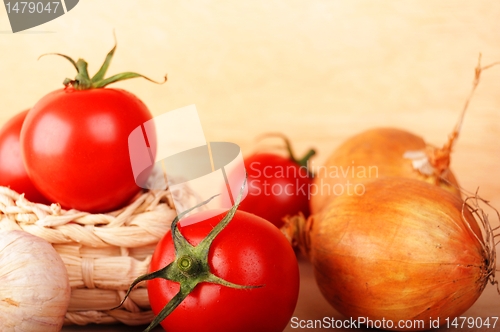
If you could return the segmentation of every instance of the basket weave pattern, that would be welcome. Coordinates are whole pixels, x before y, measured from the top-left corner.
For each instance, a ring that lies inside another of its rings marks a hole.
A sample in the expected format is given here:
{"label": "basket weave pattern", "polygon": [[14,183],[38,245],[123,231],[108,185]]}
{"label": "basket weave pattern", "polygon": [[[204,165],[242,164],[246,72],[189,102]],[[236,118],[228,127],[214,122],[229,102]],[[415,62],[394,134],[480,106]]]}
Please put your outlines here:
{"label": "basket weave pattern", "polygon": [[[105,324],[120,322],[129,325],[140,325],[150,323],[155,316],[150,309],[145,282],[136,288],[121,308],[110,311],[109,309],[118,305],[125,295],[126,290],[135,278],[147,272],[152,254],[158,242],[169,229],[170,225],[176,214],[170,190],[150,191],[138,195],[131,204],[120,210],[105,214],[91,214],[74,210],[63,210],[58,204],[46,205],[32,203],[16,192],[8,188],[0,186],[0,229],[5,230],[17,229],[36,235],[50,242],[60,255],[66,266],[72,291],[71,298],[65,321],[66,325],[76,324],[83,325],[90,323]],[[183,201],[181,195],[188,195],[180,191],[175,193],[177,201]]]}

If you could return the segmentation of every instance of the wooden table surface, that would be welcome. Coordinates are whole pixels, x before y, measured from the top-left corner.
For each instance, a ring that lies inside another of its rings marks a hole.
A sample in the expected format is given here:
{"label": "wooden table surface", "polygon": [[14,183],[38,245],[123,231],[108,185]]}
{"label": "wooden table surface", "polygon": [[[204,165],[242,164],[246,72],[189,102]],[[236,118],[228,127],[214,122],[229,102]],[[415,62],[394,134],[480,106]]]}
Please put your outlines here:
{"label": "wooden table surface", "polygon": [[[116,84],[119,88],[129,89],[144,101],[155,115],[196,103],[207,141],[229,141],[239,144],[246,155],[255,150],[255,137],[265,132],[282,132],[292,140],[298,153],[313,146],[319,151],[313,162],[320,166],[330,153],[346,138],[363,130],[377,126],[395,126],[418,134],[431,144],[442,145],[453,128],[470,90],[479,53],[485,65],[500,60],[500,2],[495,0],[349,1],[317,0],[305,1],[259,0],[222,3],[211,0],[199,2],[88,0],[81,2],[68,14],[24,33],[11,34],[5,11],[0,10],[0,124],[19,111],[30,107],[46,93],[60,87],[63,79],[74,75],[74,69],[64,59],[52,57],[37,58],[43,53],[58,52],[89,60],[91,74],[96,70],[113,44],[112,31],[117,32],[118,48],[109,72],[136,71],[156,79],[168,73],[168,82],[162,86],[138,79]],[[452,168],[463,187],[471,191],[480,188],[481,195],[500,208],[500,65],[485,71],[468,111],[459,140],[453,153]],[[318,294],[309,265],[301,261],[302,287],[296,315],[302,319],[337,315]],[[500,296],[493,287],[488,287],[481,298],[465,315],[475,317],[500,314]],[[117,326],[92,329],[98,331],[137,331],[141,329]],[[89,331],[89,326],[81,328],[65,328],[64,331]]]}
{"label": "wooden table surface", "polygon": [[[342,320],[346,319],[330,306],[322,296],[315,282],[311,264],[304,259],[299,257],[299,262],[301,277],[301,284],[298,303],[293,316],[303,320],[314,319],[322,319],[325,317],[331,317]],[[487,317],[500,316],[500,303],[499,296],[493,286],[489,285],[483,294],[474,305],[468,311],[463,314],[463,317]],[[67,326],[63,328],[62,332],[106,331],[107,332],[142,332],[145,326],[134,327],[117,324],[102,326],[97,325],[83,326]],[[492,332],[497,330],[490,328],[466,329],[458,330],[455,328],[448,329],[443,327],[435,331],[485,331]],[[283,332],[290,332],[302,329],[293,328],[291,322]],[[360,328],[355,331],[374,331],[366,328]],[[323,331],[326,329],[307,329],[307,331]],[[353,331],[353,329],[334,329],[337,331]],[[159,327],[154,330],[156,332],[164,331]],[[496,329],[500,328],[498,324]]]}

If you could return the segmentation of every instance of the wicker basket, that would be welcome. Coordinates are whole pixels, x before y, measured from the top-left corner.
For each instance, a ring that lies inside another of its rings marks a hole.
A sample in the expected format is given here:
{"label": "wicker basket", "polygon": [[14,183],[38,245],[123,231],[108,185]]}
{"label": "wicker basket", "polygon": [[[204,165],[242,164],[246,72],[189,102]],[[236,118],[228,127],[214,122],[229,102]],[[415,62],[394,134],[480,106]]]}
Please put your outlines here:
{"label": "wicker basket", "polygon": [[17,193],[5,187],[0,187],[0,230],[19,229],[40,237],[50,242],[62,258],[67,268],[72,291],[71,298],[64,325],[83,325],[91,323],[107,324],[120,322],[129,325],[140,325],[150,323],[154,316],[150,308],[145,284],[134,290],[121,308],[112,311],[108,309],[118,305],[123,298],[131,282],[140,275],[146,273],[156,244],[169,229],[170,225],[176,214],[173,203],[172,194],[178,202],[184,200],[181,196],[190,194],[182,191],[172,193],[168,190],[145,192],[135,198],[131,204],[120,210],[106,214],[91,214],[74,210],[66,211],[56,204],[50,206],[32,203]]}

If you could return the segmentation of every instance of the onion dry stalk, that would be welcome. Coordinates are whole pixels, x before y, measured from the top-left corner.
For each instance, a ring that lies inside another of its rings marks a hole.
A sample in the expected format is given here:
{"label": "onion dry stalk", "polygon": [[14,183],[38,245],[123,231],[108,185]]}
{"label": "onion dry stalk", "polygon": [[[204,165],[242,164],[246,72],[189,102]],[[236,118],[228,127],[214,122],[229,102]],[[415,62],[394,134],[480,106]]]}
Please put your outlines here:
{"label": "onion dry stalk", "polygon": [[352,137],[339,146],[327,160],[323,167],[313,170],[315,174],[313,185],[317,189],[311,192],[310,208],[313,214],[319,212],[333,198],[344,192],[348,188],[385,176],[413,178],[434,184],[456,195],[461,198],[461,189],[456,178],[450,169],[450,156],[460,133],[464,117],[475,91],[479,83],[482,72],[500,63],[496,62],[486,66],[481,66],[481,54],[475,69],[475,74],[471,90],[462,110],[457,123],[444,146],[440,148],[428,144],[419,136],[401,129],[391,128],[377,128],[366,131]]}

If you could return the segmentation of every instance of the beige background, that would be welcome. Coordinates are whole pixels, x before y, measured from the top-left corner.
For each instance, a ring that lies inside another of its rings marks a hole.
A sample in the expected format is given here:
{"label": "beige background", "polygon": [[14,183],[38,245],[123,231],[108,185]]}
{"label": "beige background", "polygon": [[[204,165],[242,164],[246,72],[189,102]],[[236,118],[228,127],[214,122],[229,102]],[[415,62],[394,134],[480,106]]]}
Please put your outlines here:
{"label": "beige background", "polygon": [[[483,53],[483,65],[500,60],[500,1],[341,1],[326,0],[294,1],[263,0],[253,1],[166,1],[82,0],[72,11],[60,18],[22,33],[12,34],[4,8],[0,8],[0,124],[12,115],[32,105],[47,92],[60,87],[63,78],[75,76],[72,66],[63,59],[54,57],[37,58],[43,53],[58,52],[89,60],[91,74],[96,70],[113,44],[112,30],[116,30],[119,46],[109,73],[136,71],[159,80],[168,72],[169,81],[161,87],[139,79],[115,85],[135,92],[157,115],[192,103],[197,105],[207,139],[211,141],[223,140],[239,143],[245,154],[252,152],[256,135],[271,131],[283,132],[293,140],[298,152],[315,146],[319,153],[315,161],[319,165],[342,140],[362,130],[375,126],[395,126],[415,132],[431,143],[441,145],[453,127],[470,89],[479,52]],[[470,191],[480,187],[480,193],[500,208],[500,181],[498,173],[500,161],[500,66],[484,72],[481,83],[472,102],[452,161],[454,170],[462,185]],[[475,315],[500,313],[500,296],[493,296],[494,288],[488,287],[484,295],[470,313]],[[330,312],[328,307],[312,310],[305,308],[303,299],[301,315],[323,315]]]}

